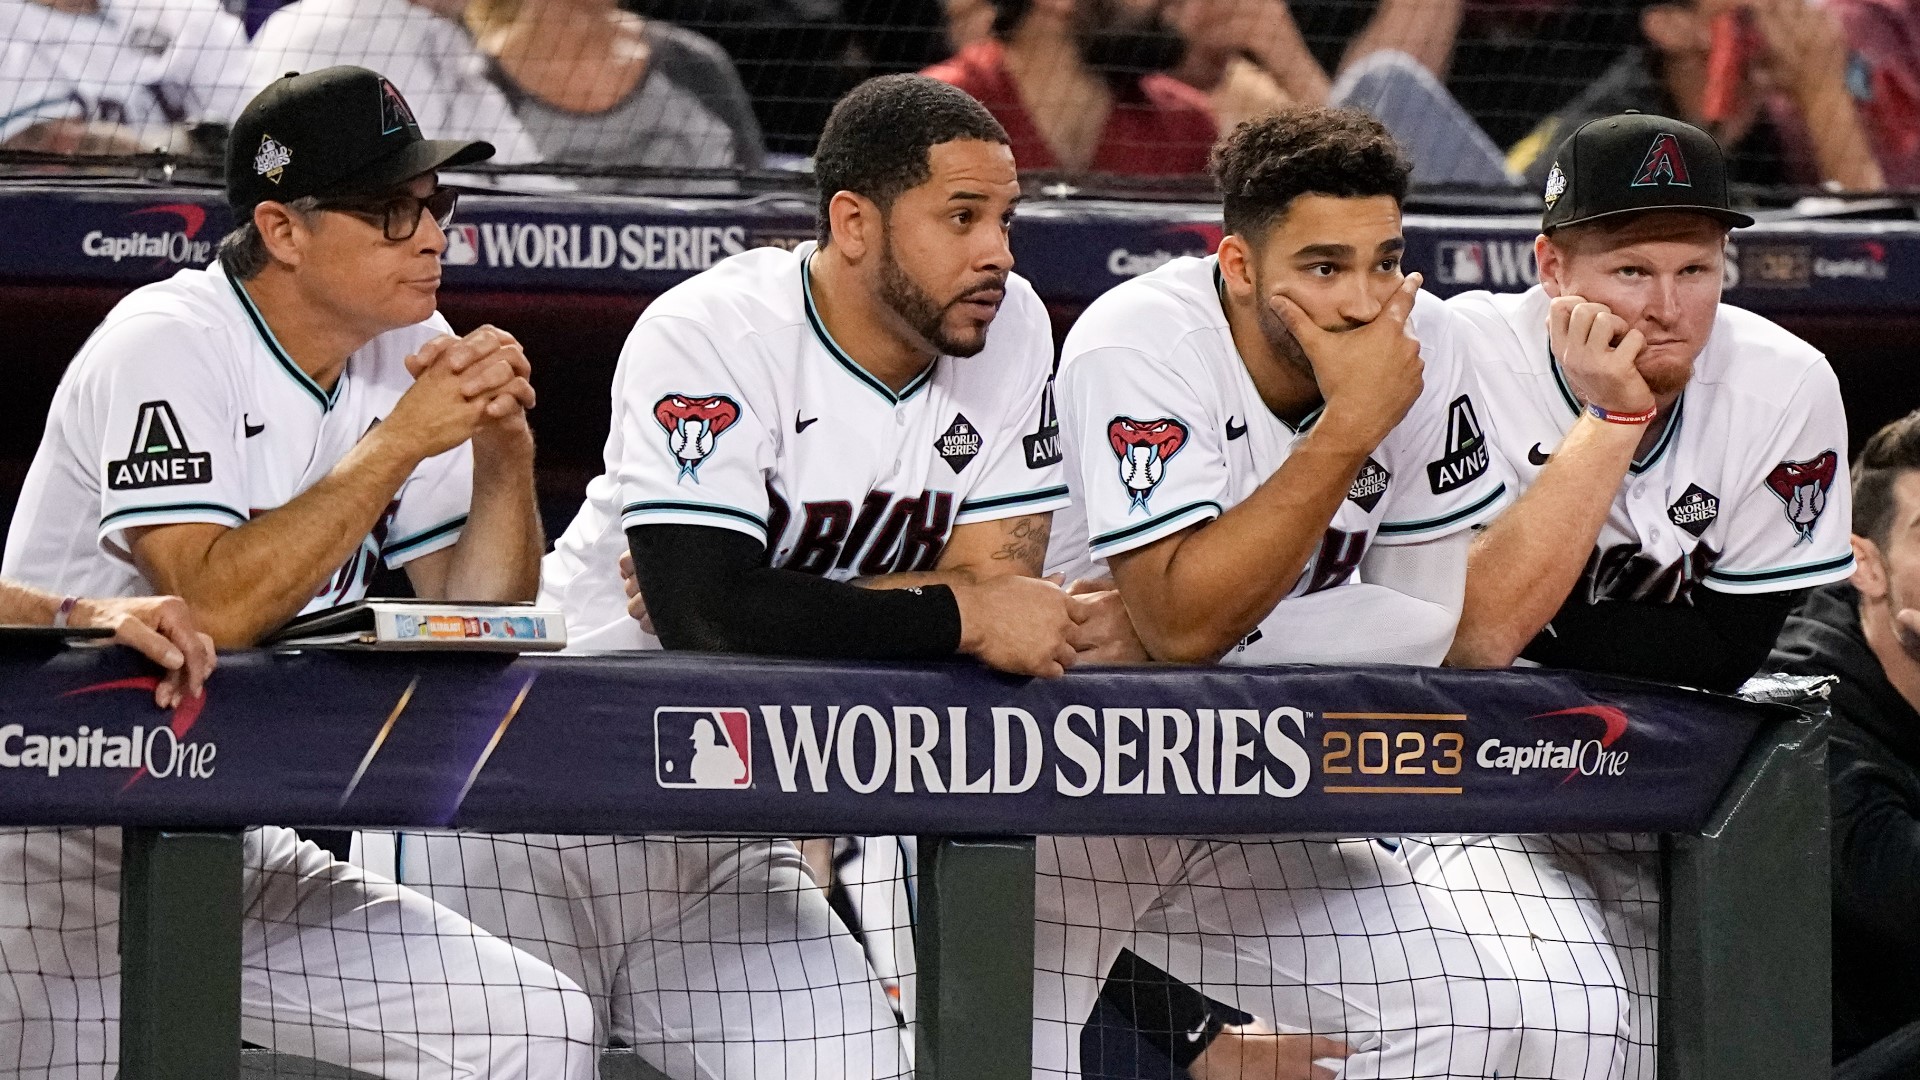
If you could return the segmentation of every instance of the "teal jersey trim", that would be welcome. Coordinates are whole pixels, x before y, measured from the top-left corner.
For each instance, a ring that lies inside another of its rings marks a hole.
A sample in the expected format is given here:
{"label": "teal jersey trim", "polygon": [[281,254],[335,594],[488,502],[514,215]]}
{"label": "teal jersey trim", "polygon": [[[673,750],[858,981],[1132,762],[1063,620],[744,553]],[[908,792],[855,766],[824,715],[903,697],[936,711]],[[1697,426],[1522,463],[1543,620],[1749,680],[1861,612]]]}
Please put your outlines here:
{"label": "teal jersey trim", "polygon": [[1852,568],[1853,554],[1849,554],[1820,562],[1798,566],[1755,571],[1731,571],[1709,570],[1705,576],[1709,580],[1716,580],[1731,584],[1749,585],[1792,580],[1826,574]]}
{"label": "teal jersey trim", "polygon": [[170,514],[194,512],[215,512],[231,518],[238,524],[245,524],[251,519],[248,515],[225,505],[206,502],[184,502],[124,508],[105,515],[101,520],[101,526],[118,523],[128,519],[146,516],[161,516]]}
{"label": "teal jersey trim", "polygon": [[331,393],[325,391],[287,355],[240,283],[228,277],[228,281],[257,335],[284,372],[316,401],[324,411],[329,411],[337,399],[341,387],[348,375],[343,370]]}
{"label": "teal jersey trim", "polygon": [[1190,516],[1198,512],[1209,510],[1216,516],[1224,512],[1219,504],[1209,500],[1189,503],[1165,514],[1093,538],[1089,548],[1098,549],[1137,536],[1174,521],[1184,516]]}
{"label": "teal jersey trim", "polygon": [[702,514],[731,519],[751,524],[763,537],[768,526],[763,518],[738,508],[684,501],[660,500],[647,500],[626,504],[622,510],[622,519],[638,514],[663,513],[687,513]]}
{"label": "teal jersey trim", "polygon": [[910,398],[928,383],[939,363],[938,358],[897,393],[859,365],[838,345],[825,326],[816,308],[812,293],[810,268],[804,259],[801,264],[801,280],[806,318],[820,345],[854,378],[878,394],[890,404],[896,406]]}
{"label": "teal jersey trim", "polygon": [[1506,485],[1501,483],[1488,495],[1468,506],[1451,513],[1420,521],[1384,523],[1377,528],[1378,535],[1408,535],[1434,531],[1470,518],[1495,504],[1506,492]]}
{"label": "teal jersey trim", "polygon": [[957,513],[962,514],[974,513],[982,511],[1049,501],[1067,496],[1070,491],[1065,484],[1033,491],[1013,494],[977,500],[964,501],[959,505]]}
{"label": "teal jersey trim", "polygon": [[437,539],[459,531],[465,526],[468,520],[468,515],[462,514],[411,536],[392,541],[382,548],[382,557],[388,559],[426,545]]}

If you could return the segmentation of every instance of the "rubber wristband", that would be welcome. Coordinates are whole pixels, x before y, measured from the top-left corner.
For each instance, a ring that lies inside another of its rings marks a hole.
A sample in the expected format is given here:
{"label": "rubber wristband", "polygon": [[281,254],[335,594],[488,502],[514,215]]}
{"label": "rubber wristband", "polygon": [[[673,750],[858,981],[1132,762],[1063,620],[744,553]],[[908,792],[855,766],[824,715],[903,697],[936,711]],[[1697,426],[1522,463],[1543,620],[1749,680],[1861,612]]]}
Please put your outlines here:
{"label": "rubber wristband", "polygon": [[71,615],[80,599],[73,596],[66,596],[61,601],[53,617],[52,626],[56,628],[64,628],[68,627]]}
{"label": "rubber wristband", "polygon": [[1598,419],[1605,422],[1624,425],[1643,425],[1652,421],[1658,414],[1658,406],[1639,413],[1612,412],[1590,402],[1586,407],[1588,413]]}

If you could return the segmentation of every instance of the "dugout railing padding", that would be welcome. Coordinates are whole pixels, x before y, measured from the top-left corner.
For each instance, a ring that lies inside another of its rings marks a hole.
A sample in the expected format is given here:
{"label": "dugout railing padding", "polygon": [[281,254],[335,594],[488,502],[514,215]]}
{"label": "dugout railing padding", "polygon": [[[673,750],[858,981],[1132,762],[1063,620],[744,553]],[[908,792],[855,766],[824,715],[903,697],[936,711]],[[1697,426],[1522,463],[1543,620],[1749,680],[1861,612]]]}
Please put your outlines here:
{"label": "dugout railing padding", "polygon": [[[1393,836],[1434,832],[1656,832],[1666,834],[1660,1068],[1669,1080],[1807,1080],[1830,1073],[1825,725],[1816,683],[1773,680],[1754,702],[1572,673],[1460,672],[1406,668],[1102,669],[1051,681],[1006,679],[965,665],[869,666],[683,657],[519,658],[249,652],[226,656],[202,706],[157,719],[131,659],[117,651],[79,650],[44,656],[0,655],[1,825],[124,825],[121,1075],[132,1080],[228,1080],[243,1075],[239,1021],[241,826],[258,821],[320,826],[723,834],[772,820],[794,835],[920,833],[917,1070],[931,1080],[1009,1080],[1030,1075],[1025,1040],[979,1038],[979,1032],[1023,1030],[1032,1017],[1033,842],[1017,833],[1210,835],[1296,833]],[[659,768],[688,709],[732,724],[752,770],[750,785],[726,792],[671,786]],[[145,740],[148,774],[94,765],[50,771],[18,764],[22,738],[74,732],[80,724]],[[1189,784],[1141,775],[1159,731],[1178,722],[1206,735],[1183,741]],[[247,1074],[333,1076],[325,1070],[249,1057]],[[638,1064],[613,1057],[611,1077]],[[1569,772],[1555,743],[1581,763]]]}

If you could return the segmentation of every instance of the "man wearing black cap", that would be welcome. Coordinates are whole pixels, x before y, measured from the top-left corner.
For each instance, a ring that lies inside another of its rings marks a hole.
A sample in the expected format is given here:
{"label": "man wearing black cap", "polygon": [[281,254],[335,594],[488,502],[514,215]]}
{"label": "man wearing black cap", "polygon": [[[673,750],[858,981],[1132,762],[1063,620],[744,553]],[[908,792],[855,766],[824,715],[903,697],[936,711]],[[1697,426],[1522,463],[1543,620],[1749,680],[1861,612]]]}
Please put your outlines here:
{"label": "man wearing black cap", "polygon": [[1720,690],[1732,690],[1762,664],[1798,590],[1843,579],[1851,573],[1845,420],[1835,375],[1817,349],[1757,315],[1720,303],[1726,233],[1752,221],[1728,208],[1725,166],[1718,145],[1692,125],[1651,115],[1625,114],[1589,122],[1562,144],[1546,184],[1543,232],[1535,242],[1542,284],[1521,295],[1464,294],[1449,303],[1480,330],[1480,378],[1493,403],[1493,445],[1525,494],[1474,543],[1466,607],[1450,660],[1466,666],[1504,666],[1518,657],[1541,664],[1611,672]]}
{"label": "man wearing black cap", "polygon": [[[1727,231],[1753,221],[1729,209],[1724,156],[1706,132],[1666,117],[1629,113],[1590,121],[1561,144],[1545,185],[1542,233],[1534,243],[1542,283],[1522,295],[1468,293],[1448,301],[1475,331],[1479,379],[1490,406],[1489,442],[1520,498],[1475,539],[1469,562],[1466,602],[1448,662],[1459,666],[1500,667],[1516,662],[1600,671],[1730,692],[1760,667],[1801,590],[1846,578],[1852,570],[1845,417],[1835,375],[1818,350],[1760,316],[1720,303]],[[1517,837],[1435,849],[1459,888],[1509,878],[1528,893],[1542,864],[1513,862],[1534,850],[1598,893],[1637,1000],[1629,1076],[1650,1075],[1658,867],[1643,838],[1618,837],[1583,851],[1576,838]]]}
{"label": "man wearing black cap", "polygon": [[[279,80],[254,99],[234,125],[227,192],[239,226],[221,244],[219,264],[138,289],[116,306],[75,357],[59,387],[8,538],[4,575],[57,596],[125,596],[163,591],[185,598],[218,644],[248,646],[297,613],[361,599],[377,563],[405,567],[421,596],[501,601],[533,598],[542,540],[533,495],[528,363],[511,337],[487,326],[456,340],[434,306],[453,194],[436,186],[435,170],[485,159],[490,145],[426,141],[393,85],[363,68],[338,67]],[[247,946],[242,1007],[244,1037],[385,1077],[585,1078],[592,1075],[590,1002],[564,977],[419,894],[337,861],[281,827],[246,834]],[[0,1015],[37,1019],[0,1025],[0,1073],[34,1077],[111,1076],[116,1036],[118,830],[0,831]]]}

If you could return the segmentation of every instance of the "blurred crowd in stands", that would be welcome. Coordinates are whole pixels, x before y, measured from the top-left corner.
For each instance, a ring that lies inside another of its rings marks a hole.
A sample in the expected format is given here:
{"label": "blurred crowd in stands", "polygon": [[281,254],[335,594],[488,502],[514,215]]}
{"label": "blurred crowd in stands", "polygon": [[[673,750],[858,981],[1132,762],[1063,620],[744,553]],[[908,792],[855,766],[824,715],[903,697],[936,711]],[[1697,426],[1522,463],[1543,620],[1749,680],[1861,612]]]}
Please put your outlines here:
{"label": "blurred crowd in stands", "polygon": [[1218,132],[1287,103],[1344,103],[1372,111],[1414,154],[1418,183],[1480,189],[1538,186],[1555,144],[1587,118],[1630,109],[1683,117],[1711,129],[1731,152],[1736,183],[1859,191],[1920,188],[1920,0],[1061,0],[159,0],[0,0],[0,148],[79,153],[212,152],[249,96],[283,73],[351,62],[393,79],[434,137],[489,139],[506,165],[556,166],[552,185],[633,190],[659,169],[697,178],[655,189],[698,192],[697,177],[800,165],[836,96],[870,74],[921,69],[972,92],[1004,122],[1023,170],[1149,178],[1200,174]]}

